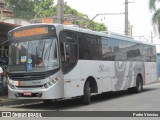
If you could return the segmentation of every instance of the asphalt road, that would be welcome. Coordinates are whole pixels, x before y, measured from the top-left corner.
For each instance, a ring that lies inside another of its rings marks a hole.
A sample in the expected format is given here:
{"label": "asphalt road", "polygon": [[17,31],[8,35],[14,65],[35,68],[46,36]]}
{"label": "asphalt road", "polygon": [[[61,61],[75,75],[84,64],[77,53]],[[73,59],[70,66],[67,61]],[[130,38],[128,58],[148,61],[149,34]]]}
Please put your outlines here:
{"label": "asphalt road", "polygon": [[[51,104],[44,104],[43,102],[39,102],[30,104],[23,105],[7,106],[0,107],[0,111],[160,111],[160,83],[155,83],[157,84],[148,85],[144,87],[144,91],[142,93],[136,94],[130,94],[126,91],[123,91],[111,93],[105,93],[101,95],[92,96],[91,100],[92,100],[91,104],[89,105],[82,105],[80,101],[80,99],[76,99],[66,100],[54,102]],[[122,119],[125,120],[131,119],[136,120],[133,118],[110,118],[110,120],[114,119],[118,119],[118,120]],[[141,117],[140,119],[150,120],[152,118]],[[64,119],[66,120],[66,118],[61,117],[57,119]],[[95,117],[93,118],[86,118],[88,119],[92,119],[92,120],[96,119]],[[154,120],[155,120],[160,118],[155,117]],[[81,118],[74,118],[74,120],[79,119]],[[101,116],[101,119],[105,119],[107,118],[102,118]],[[53,114],[51,113],[53,112],[49,113],[47,114]],[[16,120],[18,118],[14,119]],[[47,118],[50,119],[52,118]]]}

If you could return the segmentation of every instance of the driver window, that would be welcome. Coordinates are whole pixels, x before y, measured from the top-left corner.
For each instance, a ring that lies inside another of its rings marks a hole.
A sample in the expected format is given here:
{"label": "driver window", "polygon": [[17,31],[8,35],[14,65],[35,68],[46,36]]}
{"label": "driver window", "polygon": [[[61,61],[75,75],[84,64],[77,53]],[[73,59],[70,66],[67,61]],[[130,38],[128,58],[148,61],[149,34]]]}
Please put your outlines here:
{"label": "driver window", "polygon": [[75,44],[70,43],[66,43],[65,46],[65,61],[68,62],[76,62],[77,56],[77,45]]}
{"label": "driver window", "polygon": [[61,42],[61,57],[63,62],[68,62],[75,63],[77,60],[77,51],[78,53],[77,48],[78,50],[77,43],[77,37],[76,33],[69,31],[64,31],[60,33],[62,34],[60,36]]}

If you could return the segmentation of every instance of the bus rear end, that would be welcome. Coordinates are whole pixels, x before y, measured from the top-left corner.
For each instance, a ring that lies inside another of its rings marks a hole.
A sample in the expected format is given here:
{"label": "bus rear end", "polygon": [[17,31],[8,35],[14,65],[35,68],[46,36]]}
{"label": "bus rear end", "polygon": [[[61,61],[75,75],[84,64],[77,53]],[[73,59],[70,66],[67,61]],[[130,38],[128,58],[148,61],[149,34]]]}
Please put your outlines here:
{"label": "bus rear end", "polygon": [[58,41],[56,33],[56,27],[52,25],[42,24],[38,24],[40,25],[33,25],[16,28],[8,33],[9,43],[9,69],[8,90],[8,94],[9,98],[18,99],[54,99],[63,98],[64,94],[64,85],[62,73],[60,69],[60,65]]}

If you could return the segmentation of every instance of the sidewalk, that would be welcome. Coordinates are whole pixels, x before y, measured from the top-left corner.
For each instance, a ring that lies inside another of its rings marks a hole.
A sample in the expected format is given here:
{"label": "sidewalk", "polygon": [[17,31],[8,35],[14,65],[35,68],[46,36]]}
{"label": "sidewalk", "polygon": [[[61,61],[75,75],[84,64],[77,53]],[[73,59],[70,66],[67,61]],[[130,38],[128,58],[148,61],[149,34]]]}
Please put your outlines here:
{"label": "sidewalk", "polygon": [[34,102],[38,102],[41,100],[35,99],[30,100],[32,99],[9,99],[7,95],[3,96],[0,96],[0,107],[5,106],[13,105],[17,105],[26,104]]}
{"label": "sidewalk", "polygon": [[0,107],[4,106],[15,105],[28,104],[28,103],[37,102],[35,101],[39,102],[41,100],[35,99],[30,100],[32,99],[9,99],[8,96],[8,89],[6,87],[2,89],[4,90],[2,91],[0,91]]}

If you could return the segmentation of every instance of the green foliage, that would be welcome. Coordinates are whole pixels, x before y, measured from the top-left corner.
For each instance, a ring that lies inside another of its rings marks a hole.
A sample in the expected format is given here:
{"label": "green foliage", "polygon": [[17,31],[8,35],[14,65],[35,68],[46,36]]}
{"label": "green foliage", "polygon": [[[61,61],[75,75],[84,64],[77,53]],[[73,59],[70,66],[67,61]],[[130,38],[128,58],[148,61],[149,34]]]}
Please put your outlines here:
{"label": "green foliage", "polygon": [[[16,15],[16,17],[31,20],[29,19],[37,18],[41,18],[57,16],[57,6],[58,5],[54,6],[54,0],[6,0],[7,6],[13,9]],[[93,30],[98,31],[106,31],[107,29],[107,27],[103,24],[98,23],[90,20],[86,14],[80,13],[76,10],[71,8],[70,6],[66,5],[64,7],[64,15],[66,16],[68,15],[77,16],[81,18],[83,18],[79,20],[75,23],[82,27]]]}
{"label": "green foliage", "polygon": [[34,18],[39,18],[50,17],[56,15],[56,8],[52,5],[54,5],[54,0],[34,0],[34,10],[35,14]]}
{"label": "green foliage", "polygon": [[86,19],[82,21],[80,21],[77,23],[80,27],[85,28],[96,31],[107,31],[107,27],[102,23],[98,23],[90,20],[91,19]]}
{"label": "green foliage", "polygon": [[35,14],[34,9],[34,4],[32,0],[5,0],[7,4],[7,6],[13,10],[14,10],[14,12],[16,16],[16,17],[21,18],[28,19],[28,20],[34,17]]}
{"label": "green foliage", "polygon": [[152,23],[155,31],[157,27],[159,33],[160,35],[160,8],[157,8],[156,4],[158,3],[156,2],[160,2],[160,0],[149,0],[149,8],[151,11],[152,12],[153,11],[154,12],[152,18]]}
{"label": "green foliage", "polygon": [[149,0],[149,9],[152,10],[156,10],[156,4],[155,4],[157,0]]}
{"label": "green foliage", "polygon": [[[72,14],[73,15],[81,17],[88,18],[88,16],[82,13],[80,13],[76,10],[71,8],[70,6],[66,5],[64,7],[64,15]],[[56,5],[56,7],[57,7],[57,6]]]}

